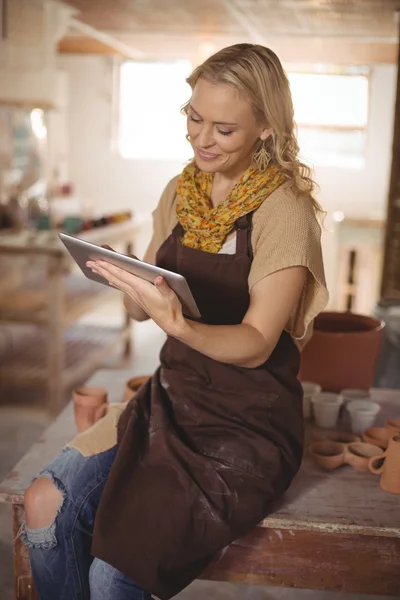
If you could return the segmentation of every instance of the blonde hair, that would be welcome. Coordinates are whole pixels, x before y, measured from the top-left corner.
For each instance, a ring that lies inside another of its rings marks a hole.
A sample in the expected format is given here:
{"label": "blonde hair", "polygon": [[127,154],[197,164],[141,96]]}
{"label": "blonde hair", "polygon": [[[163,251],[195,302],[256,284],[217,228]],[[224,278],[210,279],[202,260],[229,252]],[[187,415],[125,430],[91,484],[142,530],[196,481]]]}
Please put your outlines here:
{"label": "blonde hair", "polygon": [[[311,169],[298,158],[299,148],[296,137],[296,126],[294,120],[294,111],[288,78],[276,54],[271,50],[260,45],[242,43],[225,48],[214,54],[192,72],[187,81],[193,90],[200,77],[214,83],[226,83],[236,88],[240,94],[249,101],[257,121],[272,129],[272,133],[266,141],[266,148],[272,160],[279,164],[283,174],[293,189],[301,195],[310,195],[316,213],[323,213],[322,208],[312,195],[316,188]],[[256,153],[263,143],[261,139],[255,151]],[[187,113],[189,102],[182,109]]]}

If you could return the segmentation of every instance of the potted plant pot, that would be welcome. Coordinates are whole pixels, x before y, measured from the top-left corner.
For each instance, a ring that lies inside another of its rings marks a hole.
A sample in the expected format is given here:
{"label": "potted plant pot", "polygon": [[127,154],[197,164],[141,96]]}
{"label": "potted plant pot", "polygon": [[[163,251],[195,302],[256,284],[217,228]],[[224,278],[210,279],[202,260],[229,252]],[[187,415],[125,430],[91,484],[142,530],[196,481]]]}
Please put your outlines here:
{"label": "potted plant pot", "polygon": [[301,381],[312,381],[320,384],[324,390],[338,393],[346,388],[369,390],[373,384],[375,372],[381,349],[385,324],[374,317],[355,314],[350,312],[324,312],[317,316],[314,323],[314,335],[302,351],[299,377]]}

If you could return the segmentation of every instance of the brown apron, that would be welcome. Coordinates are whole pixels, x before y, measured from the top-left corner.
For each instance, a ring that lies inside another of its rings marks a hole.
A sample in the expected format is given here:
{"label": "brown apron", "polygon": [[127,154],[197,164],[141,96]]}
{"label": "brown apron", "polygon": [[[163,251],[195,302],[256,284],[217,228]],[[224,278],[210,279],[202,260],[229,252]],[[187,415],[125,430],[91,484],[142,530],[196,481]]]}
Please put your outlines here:
{"label": "brown apron", "polygon": [[[142,588],[164,600],[171,598],[199,576],[220,550],[256,526],[271,511],[271,505],[289,486],[300,465],[303,445],[302,392],[297,379],[299,353],[289,334],[284,331],[275,349],[266,363],[254,370],[218,362],[169,337],[160,353],[161,365],[150,380],[129,403],[119,422],[119,449],[100,503],[95,525],[92,552],[131,578]],[[251,262],[251,215],[237,221],[237,250],[235,255],[213,254],[186,247],[180,243],[181,228],[178,224],[157,253],[157,265],[185,275],[206,324],[240,324],[249,304],[248,279]]]}

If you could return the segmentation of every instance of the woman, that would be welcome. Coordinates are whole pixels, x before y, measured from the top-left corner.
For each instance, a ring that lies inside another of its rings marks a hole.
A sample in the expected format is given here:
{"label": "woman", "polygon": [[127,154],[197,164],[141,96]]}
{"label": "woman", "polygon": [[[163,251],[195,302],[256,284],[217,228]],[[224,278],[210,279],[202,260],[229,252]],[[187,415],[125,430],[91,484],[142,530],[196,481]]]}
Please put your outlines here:
{"label": "woman", "polygon": [[320,248],[319,206],[312,197],[313,184],[307,168],[298,160],[289,84],[278,58],[268,48],[242,43],[220,51],[195,70],[188,79],[193,95],[185,108],[189,140],[194,150],[194,160],[168,184],[154,213],[154,234],[144,260],[185,275],[203,317],[200,323],[185,318],[179,300],[161,277],[152,285],[100,260],[87,264],[125,294],[126,307],[134,320],[153,319],[169,336],[160,353],[161,366],[126,406],[118,423],[118,434],[110,427],[105,434],[105,420],[75,440],[32,484],[26,495],[27,526],[24,532],[40,599],[130,600],[155,596],[168,600],[196,578],[222,549],[257,525],[268,513],[272,502],[288,488],[300,465],[303,445],[302,392],[298,381],[299,351],[310,337],[313,319],[326,306],[327,296]]}

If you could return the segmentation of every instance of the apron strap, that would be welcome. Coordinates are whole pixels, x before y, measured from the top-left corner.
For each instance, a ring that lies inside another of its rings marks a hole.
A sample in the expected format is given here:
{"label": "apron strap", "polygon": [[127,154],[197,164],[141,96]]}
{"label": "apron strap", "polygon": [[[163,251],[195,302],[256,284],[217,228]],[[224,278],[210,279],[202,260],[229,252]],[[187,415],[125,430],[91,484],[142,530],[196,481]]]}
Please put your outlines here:
{"label": "apron strap", "polygon": [[241,217],[236,221],[237,235],[237,245],[236,252],[239,254],[247,254],[249,258],[253,258],[253,252],[251,242],[252,218],[252,213],[248,213],[248,214]]}
{"label": "apron strap", "polygon": [[178,222],[177,223],[175,226],[172,231],[172,234],[180,240],[184,232],[182,225]]}

